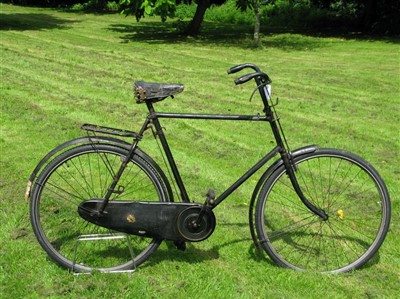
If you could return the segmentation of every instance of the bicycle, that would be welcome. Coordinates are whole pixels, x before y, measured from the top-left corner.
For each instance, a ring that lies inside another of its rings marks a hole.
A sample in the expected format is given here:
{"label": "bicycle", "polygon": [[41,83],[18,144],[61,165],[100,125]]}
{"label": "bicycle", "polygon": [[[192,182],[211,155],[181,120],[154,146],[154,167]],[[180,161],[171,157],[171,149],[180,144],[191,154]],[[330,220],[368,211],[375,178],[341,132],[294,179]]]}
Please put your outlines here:
{"label": "bicycle", "polygon": [[[185,250],[185,242],[197,242],[207,239],[215,230],[216,222],[213,210],[235,190],[274,157],[280,156],[261,176],[250,199],[249,220],[251,236],[257,248],[264,250],[277,265],[293,269],[340,273],[359,268],[372,258],[383,242],[389,227],[390,219],[390,199],[385,183],[375,169],[367,162],[355,154],[337,149],[323,149],[311,144],[292,151],[288,145],[271,97],[271,79],[255,65],[247,63],[229,68],[228,75],[249,68],[255,71],[235,79],[237,85],[253,80],[257,84],[252,96],[258,91],[264,106],[263,114],[253,115],[193,114],[155,112],[154,104],[183,91],[184,85],[141,82],[134,82],[134,88],[137,103],[146,105],[149,113],[139,132],[88,124],[82,126],[88,135],[67,142],[55,148],[41,160],[30,177],[26,193],[27,198],[31,197],[30,214],[33,230],[40,244],[50,257],[65,268],[79,272],[122,270],[141,264],[152,255],[163,240],[173,241],[178,249]],[[268,122],[276,142],[275,147],[216,198],[214,191],[209,190],[204,204],[191,202],[160,122],[161,118]],[[129,235],[135,257],[122,251],[127,245],[120,239],[87,245],[82,249],[84,257],[76,257],[76,241],[81,235],[119,232]],[[161,167],[138,146],[148,129],[152,129],[155,139],[160,141],[173,186]],[[175,195],[172,186],[180,191]],[[123,141],[124,136],[133,142]]]}

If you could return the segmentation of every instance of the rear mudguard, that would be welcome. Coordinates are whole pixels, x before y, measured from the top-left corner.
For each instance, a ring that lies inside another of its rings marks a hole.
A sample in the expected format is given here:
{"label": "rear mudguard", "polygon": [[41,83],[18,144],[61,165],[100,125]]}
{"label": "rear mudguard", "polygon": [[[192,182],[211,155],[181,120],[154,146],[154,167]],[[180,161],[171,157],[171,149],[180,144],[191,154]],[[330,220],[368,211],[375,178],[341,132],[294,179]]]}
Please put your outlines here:
{"label": "rear mudguard", "polygon": [[[259,180],[253,192],[250,203],[249,208],[249,222],[251,235],[254,243],[257,249],[261,252],[261,250],[255,230],[254,217],[254,209],[256,200],[261,189],[264,185],[273,172],[277,170],[280,166],[284,164],[283,159],[279,159],[273,163],[263,174]],[[302,155],[311,153],[316,151],[318,147],[315,145],[308,145],[295,150],[289,154],[294,158]]]}
{"label": "rear mudguard", "polygon": [[[28,200],[30,197],[32,187],[40,172],[54,157],[68,150],[78,146],[89,144],[104,144],[113,145],[124,149],[128,151],[130,150],[131,144],[123,140],[107,136],[88,136],[74,139],[66,142],[58,146],[48,153],[38,164],[30,176],[27,186],[25,195],[25,199]],[[167,189],[168,195],[168,201],[173,201],[173,194],[172,189],[168,180],[165,174],[159,165],[148,155],[138,147],[135,150],[135,154],[147,161],[155,171],[156,170],[159,175],[163,181]]]}

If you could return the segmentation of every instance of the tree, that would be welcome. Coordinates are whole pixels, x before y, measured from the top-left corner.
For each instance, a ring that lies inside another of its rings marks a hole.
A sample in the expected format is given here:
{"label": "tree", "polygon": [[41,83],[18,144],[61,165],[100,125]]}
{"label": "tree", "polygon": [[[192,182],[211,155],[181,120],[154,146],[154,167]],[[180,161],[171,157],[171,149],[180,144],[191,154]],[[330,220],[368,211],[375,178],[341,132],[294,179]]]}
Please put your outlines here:
{"label": "tree", "polygon": [[262,4],[264,5],[273,2],[273,0],[265,0],[265,1],[261,3],[260,0],[237,0],[236,4],[237,8],[241,10],[242,12],[247,10],[248,9],[252,9],[254,13],[254,32],[253,37],[254,45],[255,47],[259,47],[261,43],[260,40],[260,29],[261,25],[260,12],[260,5]]}
{"label": "tree", "polygon": [[260,45],[260,27],[261,23],[260,18],[260,5],[259,0],[253,0],[253,7],[255,16],[254,35],[254,45],[255,47],[259,47]]}
{"label": "tree", "polygon": [[[173,0],[121,0],[120,5],[124,14],[131,15],[135,15],[138,22],[145,15],[159,15],[164,22],[169,17],[173,17],[175,13],[177,3]],[[192,20],[187,28],[185,33],[189,35],[196,35],[200,32],[200,28],[203,21],[206,10],[212,5],[223,5],[228,0],[194,0],[197,4],[196,10]],[[260,44],[260,0],[236,0],[236,7],[242,11],[253,8],[255,16],[254,39],[254,44],[257,48]],[[178,5],[180,1],[187,1],[184,3],[189,3],[193,0],[178,0]],[[270,1],[264,1],[267,3]]]}
{"label": "tree", "polygon": [[[254,38],[254,46],[257,47],[260,45],[260,22],[261,24],[260,17],[260,0],[236,0],[236,7],[242,11],[249,9],[253,9],[255,15]],[[188,28],[187,33],[190,35],[195,35],[199,33],[201,24],[203,20],[206,9],[212,4],[216,4],[221,5],[228,0],[218,0],[220,1],[213,0],[213,3],[209,0],[199,0],[197,7],[195,15]],[[266,0],[265,3],[269,3]]]}
{"label": "tree", "polygon": [[[322,15],[320,10],[318,14],[325,17],[327,22],[329,22],[329,26],[339,26],[346,27],[351,30],[373,31],[382,33],[399,33],[400,29],[399,6],[400,0],[282,0],[278,1],[274,0],[235,0],[237,8],[242,11],[250,9],[254,12],[254,42],[255,46],[259,46],[260,42],[260,5],[273,4],[277,8],[276,12],[288,15],[299,10],[293,8],[306,7],[311,12],[315,9],[324,10]],[[125,14],[135,15],[138,21],[145,15],[159,15],[164,22],[169,17],[174,17],[177,4],[184,3],[196,3],[197,5],[195,14],[186,30],[187,35],[198,35],[206,10],[212,5],[221,5],[228,0],[120,0],[120,6]]]}
{"label": "tree", "polygon": [[[200,31],[200,27],[203,21],[206,10],[212,5],[223,5],[228,0],[156,0],[121,0],[120,5],[123,13],[127,15],[135,15],[138,21],[146,15],[159,15],[164,22],[169,17],[174,17],[177,4],[184,3],[188,4],[194,1],[197,5],[195,14],[186,31],[187,34],[192,35],[197,35]],[[246,7],[251,7],[251,0],[237,0],[237,6],[242,9]]]}
{"label": "tree", "polygon": [[196,11],[194,16],[187,29],[187,33],[190,35],[196,35],[200,32],[200,28],[202,21],[203,21],[206,10],[211,6],[211,1],[213,0],[198,0]]}
{"label": "tree", "polygon": [[352,17],[357,25],[363,30],[372,31],[383,33],[400,34],[400,0],[311,0],[311,2],[314,6],[327,9],[341,10],[342,17],[349,9],[352,9],[354,15]]}
{"label": "tree", "polygon": [[176,4],[175,0],[120,0],[120,7],[123,14],[130,15],[135,15],[137,22],[146,15],[159,15],[164,22],[168,17],[173,17],[175,13],[176,8]]}

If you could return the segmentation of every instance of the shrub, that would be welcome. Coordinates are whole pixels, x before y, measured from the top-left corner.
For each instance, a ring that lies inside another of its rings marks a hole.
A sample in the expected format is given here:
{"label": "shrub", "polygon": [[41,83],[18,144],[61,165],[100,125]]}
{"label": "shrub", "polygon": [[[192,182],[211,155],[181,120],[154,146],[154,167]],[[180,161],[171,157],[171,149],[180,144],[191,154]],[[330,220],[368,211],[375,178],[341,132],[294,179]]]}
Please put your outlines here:
{"label": "shrub", "polygon": [[177,5],[175,15],[179,20],[192,19],[195,13],[196,9],[196,5],[195,3],[187,4],[183,4],[183,3]]}
{"label": "shrub", "polygon": [[242,12],[236,8],[236,0],[228,0],[226,4],[219,6],[214,5],[207,11],[205,16],[206,20],[224,23],[229,24],[246,25],[250,25],[254,23],[254,14],[252,10],[248,10],[244,12]]}
{"label": "shrub", "polygon": [[96,0],[90,0],[84,3],[77,3],[71,6],[69,10],[75,11],[96,12],[117,12],[119,9],[119,5],[118,3],[114,1]]}

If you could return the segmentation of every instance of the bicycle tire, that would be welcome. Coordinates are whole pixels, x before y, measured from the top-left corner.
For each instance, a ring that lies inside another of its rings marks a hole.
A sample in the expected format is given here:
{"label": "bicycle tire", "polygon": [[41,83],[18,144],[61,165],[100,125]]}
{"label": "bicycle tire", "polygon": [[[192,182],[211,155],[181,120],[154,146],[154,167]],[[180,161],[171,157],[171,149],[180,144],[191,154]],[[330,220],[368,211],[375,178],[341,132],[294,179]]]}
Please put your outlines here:
{"label": "bicycle tire", "polygon": [[[114,234],[118,232],[94,225],[81,218],[78,213],[78,207],[81,202],[93,198],[103,198],[114,176],[121,164],[121,160],[126,157],[128,151],[117,146],[101,144],[90,144],[76,147],[65,152],[54,158],[44,169],[38,177],[33,188],[30,209],[30,216],[33,230],[40,244],[50,257],[62,266],[76,272],[89,272],[93,270],[106,271],[114,271],[127,270],[139,265],[149,258],[158,247],[162,240],[130,235],[128,244],[126,239],[117,239],[80,243],[78,249],[77,244],[79,236],[98,234]],[[168,201],[165,185],[159,175],[149,163],[135,154],[129,162],[118,184],[122,192],[114,193],[111,200]],[[128,245],[130,245],[134,256],[133,262]]]}
{"label": "bicycle tire", "polygon": [[279,166],[270,176],[260,191],[256,206],[255,219],[257,233],[260,244],[274,262],[281,266],[297,270],[340,273],[360,268],[375,254],[383,242],[389,227],[391,210],[389,195],[385,184],[375,169],[368,163],[361,158],[349,152],[335,149],[318,149],[314,152],[294,158],[295,174],[302,191],[310,202],[327,213],[329,218],[325,222],[305,207],[294,190],[286,173],[284,165]]}

